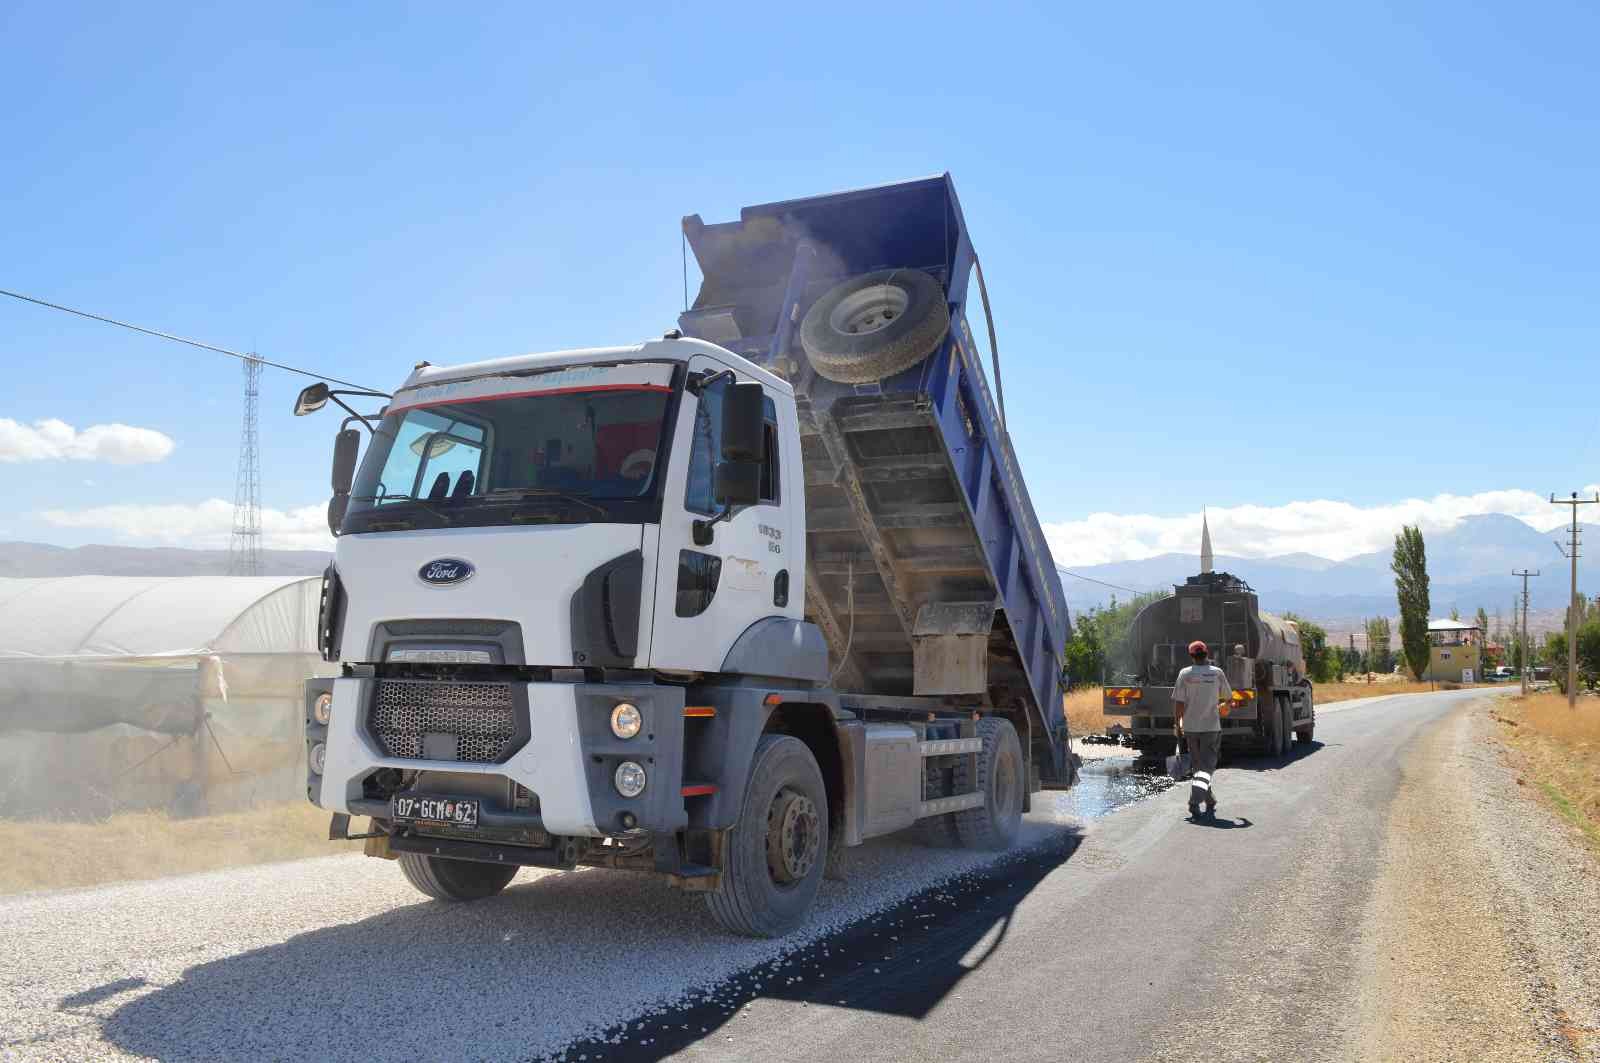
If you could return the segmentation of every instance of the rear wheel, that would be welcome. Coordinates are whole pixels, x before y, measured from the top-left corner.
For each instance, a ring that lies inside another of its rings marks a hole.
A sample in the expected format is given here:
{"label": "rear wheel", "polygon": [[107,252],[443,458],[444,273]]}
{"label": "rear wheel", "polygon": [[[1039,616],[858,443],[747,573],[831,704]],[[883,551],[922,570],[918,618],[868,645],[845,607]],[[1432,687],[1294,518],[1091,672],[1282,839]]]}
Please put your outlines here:
{"label": "rear wheel", "polygon": [[954,815],[955,832],[962,845],[970,848],[1001,850],[1011,846],[1019,832],[1026,776],[1020,741],[1012,724],[1004,718],[986,717],[977,723],[977,736],[983,740],[982,750],[976,756],[976,779],[968,780],[969,768],[957,768],[958,792],[980,791],[986,799],[983,807],[965,810]]}
{"label": "rear wheel", "polygon": [[1264,715],[1263,752],[1267,757],[1277,757],[1283,754],[1285,743],[1283,729],[1284,714],[1283,709],[1283,700],[1281,696],[1275,696],[1271,708],[1263,708]]}
{"label": "rear wheel", "polygon": [[517,866],[448,859],[416,853],[400,853],[398,859],[402,872],[410,883],[421,892],[435,899],[450,901],[468,901],[481,899],[500,893],[517,873]]}
{"label": "rear wheel", "polygon": [[1307,692],[1307,721],[1294,732],[1297,740],[1303,744],[1309,745],[1313,741],[1314,729],[1314,707],[1313,696],[1308,687]]}
{"label": "rear wheel", "polygon": [[725,844],[721,887],[706,895],[707,907],[722,926],[732,932],[752,937],[778,937],[800,927],[813,902],[823,876],[829,839],[826,791],[820,771],[807,745],[792,736],[769,734],[759,739],[738,819]]}

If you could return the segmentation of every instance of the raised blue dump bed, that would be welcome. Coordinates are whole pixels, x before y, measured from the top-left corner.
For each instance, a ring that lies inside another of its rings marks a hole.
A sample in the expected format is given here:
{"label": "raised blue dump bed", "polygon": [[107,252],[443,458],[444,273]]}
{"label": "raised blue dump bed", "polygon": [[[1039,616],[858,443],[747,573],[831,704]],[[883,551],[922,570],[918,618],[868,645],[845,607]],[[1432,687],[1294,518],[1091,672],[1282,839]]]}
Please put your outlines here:
{"label": "raised blue dump bed", "polygon": [[[744,208],[737,222],[707,225],[697,216],[685,217],[682,227],[705,278],[693,306],[679,318],[683,333],[720,344],[791,380],[800,405],[807,489],[807,610],[843,663],[838,686],[863,695],[902,696],[922,692],[915,646],[921,635],[970,632],[975,607],[987,636],[988,701],[1015,716],[1045,786],[1068,785],[1073,773],[1062,707],[1062,650],[1071,630],[1062,588],[966,321],[976,258],[949,174],[933,178]],[[952,326],[931,356],[878,383],[847,385],[817,376],[799,342],[799,325],[814,302],[841,280],[882,269],[919,269],[938,280],[946,293]],[[983,607],[999,603],[991,622]],[[979,326],[987,319],[975,299]]]}

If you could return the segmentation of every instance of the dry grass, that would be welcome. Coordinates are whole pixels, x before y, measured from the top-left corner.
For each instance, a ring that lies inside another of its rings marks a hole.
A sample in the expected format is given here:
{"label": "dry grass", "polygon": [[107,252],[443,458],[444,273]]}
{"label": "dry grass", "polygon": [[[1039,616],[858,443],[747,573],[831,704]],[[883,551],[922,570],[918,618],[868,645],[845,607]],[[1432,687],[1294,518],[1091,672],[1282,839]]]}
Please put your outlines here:
{"label": "dry grass", "polygon": [[1109,725],[1120,720],[1126,724],[1128,717],[1107,717],[1102,712],[1102,693],[1100,687],[1084,687],[1071,692],[1064,697],[1063,705],[1069,726],[1069,732],[1074,736],[1096,733],[1103,733]]}
{"label": "dry grass", "polygon": [[303,802],[288,802],[242,812],[191,819],[175,819],[162,812],[123,813],[95,822],[63,822],[0,820],[0,894],[83,886],[334,854],[361,845],[327,841],[328,813]]}
{"label": "dry grass", "polygon": [[[1314,686],[1314,697],[1317,704],[1332,703],[1360,698],[1422,692],[1447,688],[1444,684],[1406,679],[1387,678],[1370,683],[1358,680],[1330,683],[1319,683]],[[1452,684],[1447,689],[1459,689],[1461,684]]]}
{"label": "dry grass", "polygon": [[1579,697],[1576,709],[1569,709],[1564,695],[1547,693],[1510,697],[1499,703],[1493,714],[1521,772],[1517,781],[1525,786],[1530,780],[1550,804],[1566,819],[1581,830],[1600,857],[1600,697]]}

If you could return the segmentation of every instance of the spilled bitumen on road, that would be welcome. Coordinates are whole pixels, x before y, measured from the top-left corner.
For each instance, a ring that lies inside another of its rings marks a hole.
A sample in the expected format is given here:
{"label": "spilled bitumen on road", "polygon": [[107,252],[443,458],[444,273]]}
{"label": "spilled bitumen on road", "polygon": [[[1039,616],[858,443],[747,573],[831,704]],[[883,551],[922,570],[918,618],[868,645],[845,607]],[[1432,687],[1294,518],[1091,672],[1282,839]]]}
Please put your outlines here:
{"label": "spilled bitumen on road", "polygon": [[[644,1061],[660,1059],[699,1043],[736,1050],[740,1015],[757,1001],[768,1000],[808,1007],[848,1008],[920,1020],[994,953],[1005,940],[1014,908],[1048,875],[1071,857],[1081,841],[1081,830],[1065,824],[1046,841],[1002,855],[992,863],[959,874],[797,950],[745,970],[661,1014],[618,1024],[596,1037],[575,1042],[547,1058],[563,1061]],[[1172,781],[1119,758],[1085,762],[1079,784],[1068,792],[1035,794],[1036,805],[1046,803],[1054,814],[1084,819],[1095,818],[1171,787]]]}

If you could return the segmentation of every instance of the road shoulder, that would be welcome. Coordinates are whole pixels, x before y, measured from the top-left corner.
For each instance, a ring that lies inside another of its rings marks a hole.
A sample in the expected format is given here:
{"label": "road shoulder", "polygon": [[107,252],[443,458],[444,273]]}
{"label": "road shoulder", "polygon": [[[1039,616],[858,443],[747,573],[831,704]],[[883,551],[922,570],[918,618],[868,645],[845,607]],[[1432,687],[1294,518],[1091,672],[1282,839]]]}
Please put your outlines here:
{"label": "road shoulder", "polygon": [[[1597,990],[1593,936],[1600,925],[1600,893],[1586,857],[1561,823],[1519,789],[1489,728],[1487,699],[1475,699],[1421,734],[1404,760],[1401,787],[1391,808],[1382,866],[1363,934],[1366,976],[1360,993],[1361,1033],[1354,1057],[1365,1060],[1595,1060],[1600,1043],[1591,1033]],[[1590,938],[1587,958],[1572,947],[1586,937]]]}

